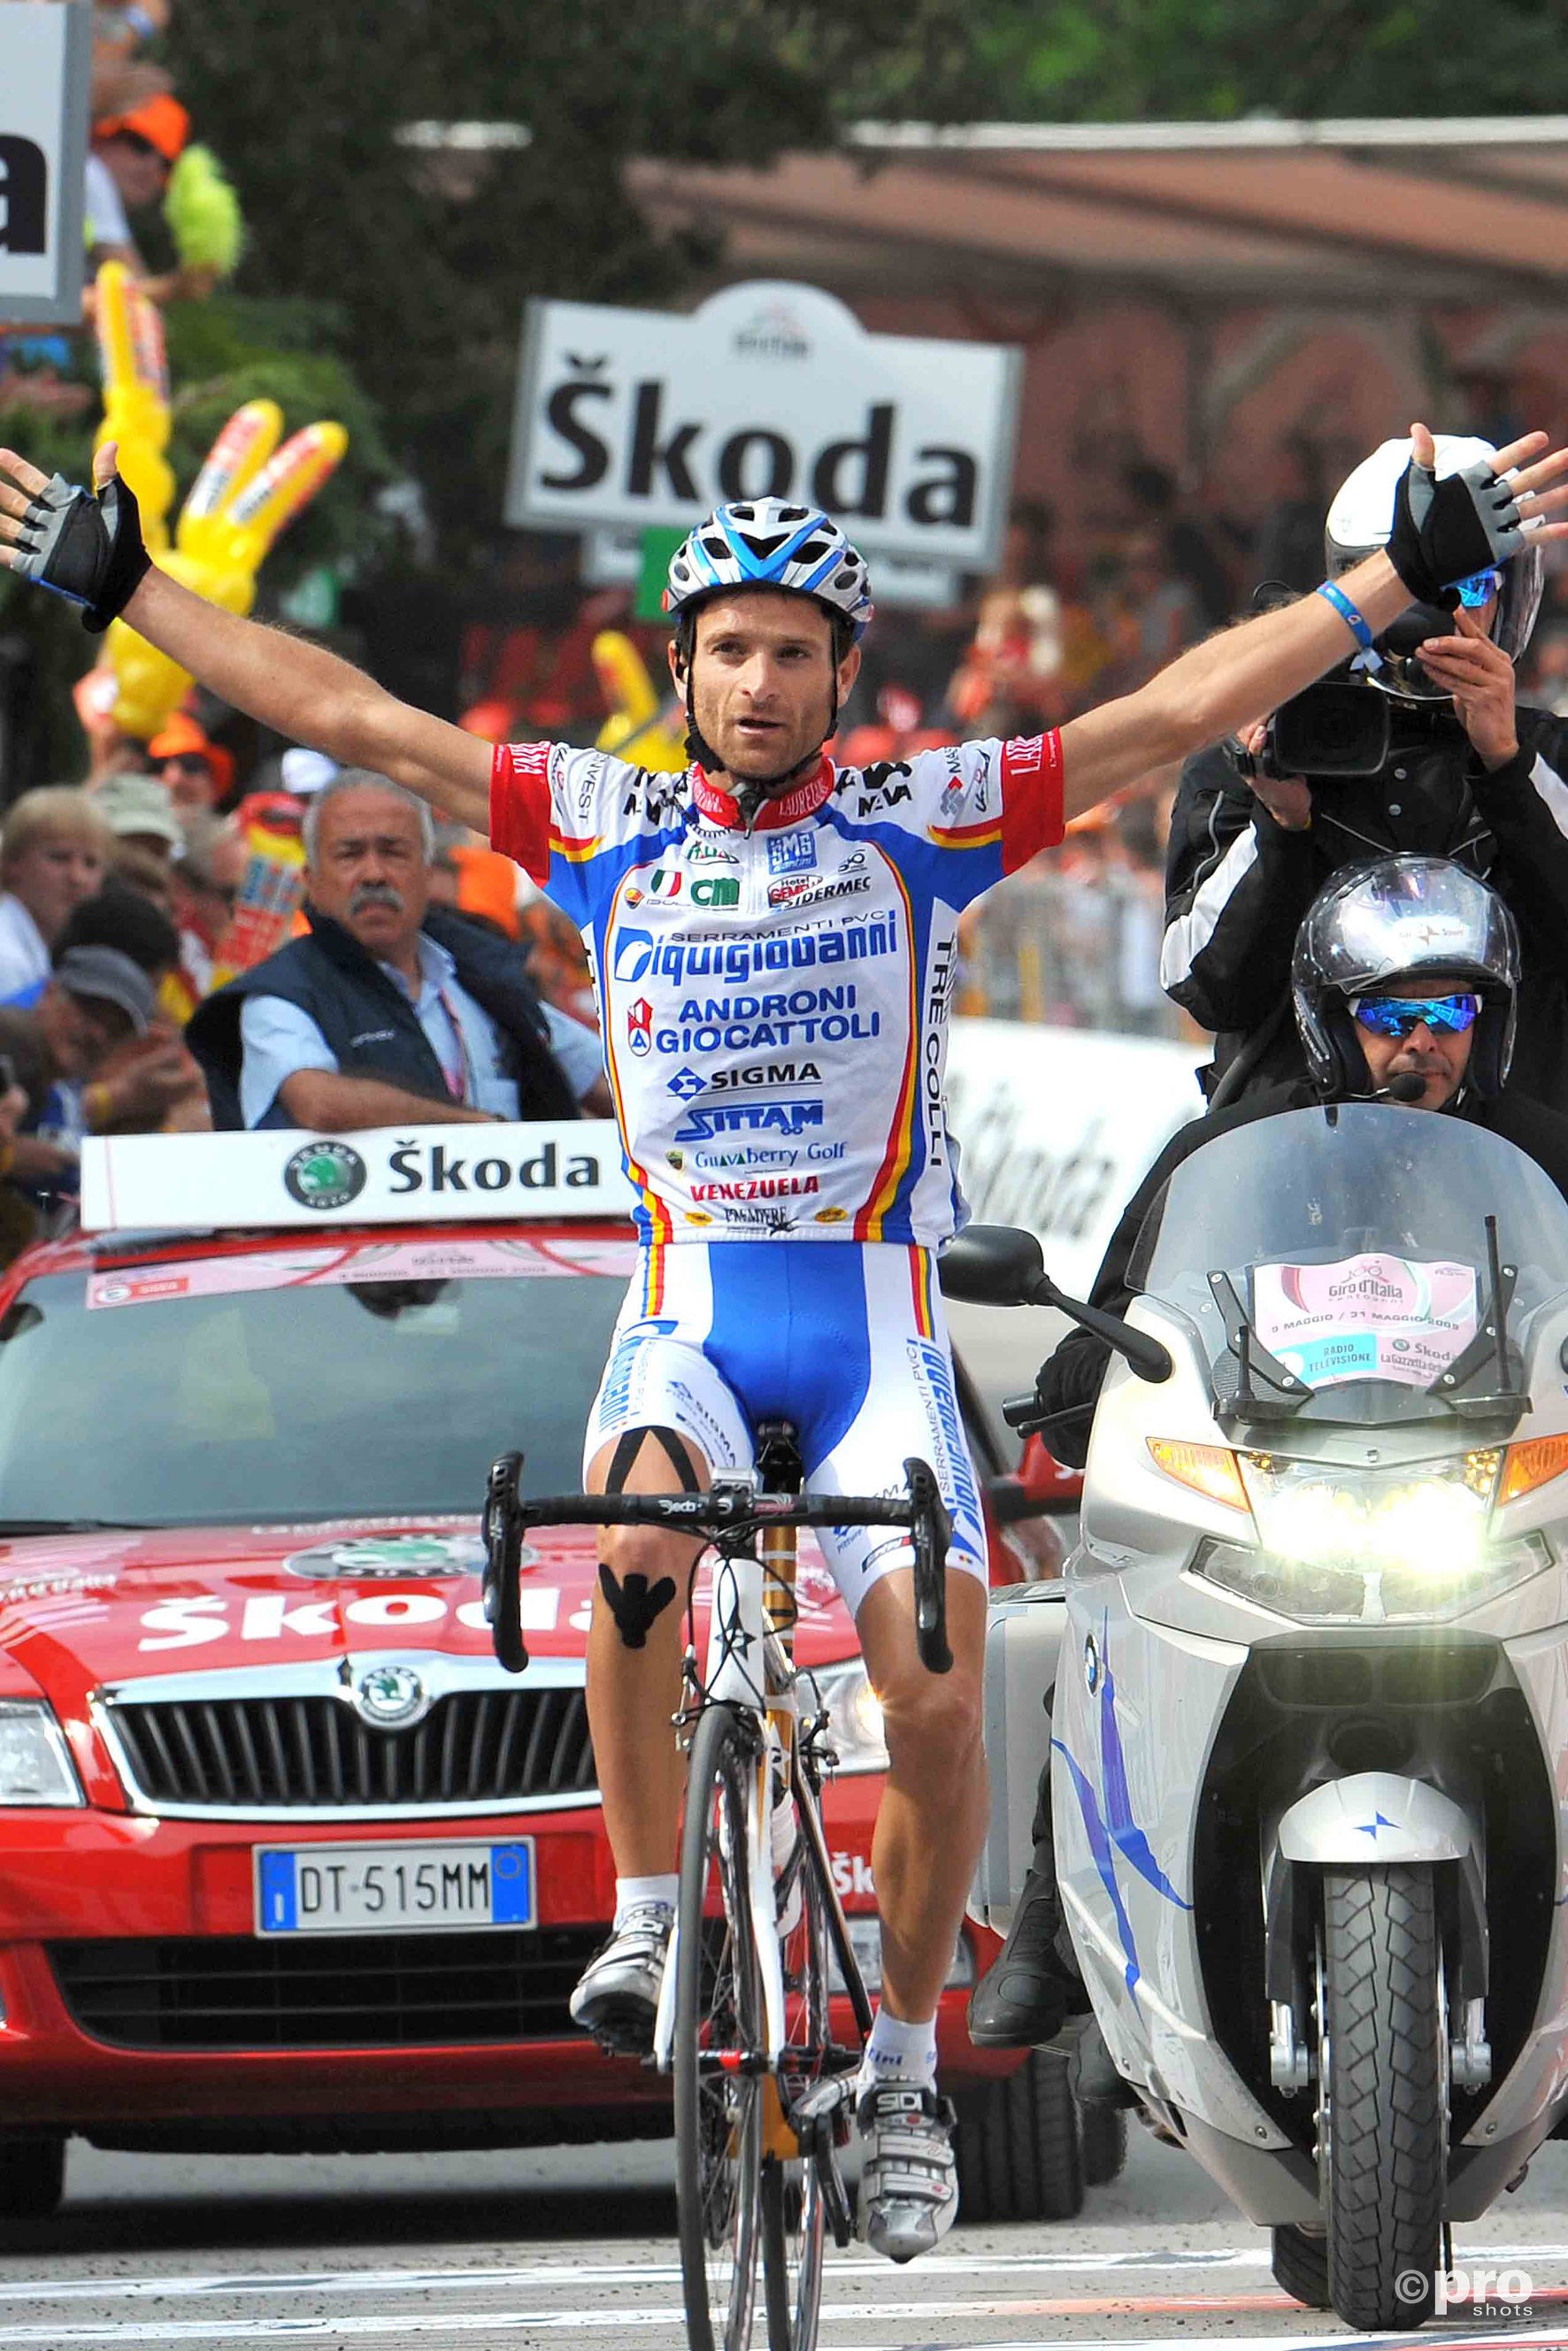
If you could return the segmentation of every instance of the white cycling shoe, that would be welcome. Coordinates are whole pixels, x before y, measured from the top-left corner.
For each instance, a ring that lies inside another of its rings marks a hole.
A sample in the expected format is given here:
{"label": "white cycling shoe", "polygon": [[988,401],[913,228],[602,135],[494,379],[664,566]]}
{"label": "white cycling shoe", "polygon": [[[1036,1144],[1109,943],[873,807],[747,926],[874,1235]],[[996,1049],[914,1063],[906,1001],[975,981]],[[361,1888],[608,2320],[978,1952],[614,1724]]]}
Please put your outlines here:
{"label": "white cycling shoe", "polygon": [[956,2168],[951,2140],[956,2119],[952,2104],[932,2088],[893,2080],[869,2087],[860,2095],[855,2114],[866,2151],[860,2190],[862,2232],[872,2250],[900,2264],[932,2250],[953,2225],[958,2208]]}
{"label": "white cycling shoe", "polygon": [[661,1903],[634,1906],[588,1965],[570,1997],[569,2009],[572,2020],[616,2053],[646,2053],[651,2048],[674,1918],[671,1910]]}

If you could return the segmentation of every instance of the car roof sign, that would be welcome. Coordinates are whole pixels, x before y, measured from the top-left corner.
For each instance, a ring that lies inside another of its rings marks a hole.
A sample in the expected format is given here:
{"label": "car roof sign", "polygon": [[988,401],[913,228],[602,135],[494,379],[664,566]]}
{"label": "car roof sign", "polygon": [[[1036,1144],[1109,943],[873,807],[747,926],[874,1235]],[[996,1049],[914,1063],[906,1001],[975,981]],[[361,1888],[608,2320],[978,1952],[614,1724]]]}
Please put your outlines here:
{"label": "car roof sign", "polygon": [[623,1171],[618,1131],[610,1120],[452,1124],[360,1130],[347,1136],[314,1135],[296,1130],[86,1138],[81,1152],[81,1228],[87,1231],[265,1230],[289,1228],[626,1217],[636,1196]]}

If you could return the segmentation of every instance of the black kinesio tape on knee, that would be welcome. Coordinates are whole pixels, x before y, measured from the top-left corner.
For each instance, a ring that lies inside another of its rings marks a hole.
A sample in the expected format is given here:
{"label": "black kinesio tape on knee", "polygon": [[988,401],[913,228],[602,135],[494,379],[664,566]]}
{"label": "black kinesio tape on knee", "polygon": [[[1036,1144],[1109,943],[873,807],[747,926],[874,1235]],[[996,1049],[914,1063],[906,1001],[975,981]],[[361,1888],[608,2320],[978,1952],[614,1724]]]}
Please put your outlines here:
{"label": "black kinesio tape on knee", "polygon": [[673,1579],[665,1575],[651,1585],[644,1573],[632,1571],[621,1579],[602,1562],[598,1570],[600,1587],[610,1608],[623,1646],[634,1650],[645,1647],[648,1630],[675,1597],[676,1587]]}

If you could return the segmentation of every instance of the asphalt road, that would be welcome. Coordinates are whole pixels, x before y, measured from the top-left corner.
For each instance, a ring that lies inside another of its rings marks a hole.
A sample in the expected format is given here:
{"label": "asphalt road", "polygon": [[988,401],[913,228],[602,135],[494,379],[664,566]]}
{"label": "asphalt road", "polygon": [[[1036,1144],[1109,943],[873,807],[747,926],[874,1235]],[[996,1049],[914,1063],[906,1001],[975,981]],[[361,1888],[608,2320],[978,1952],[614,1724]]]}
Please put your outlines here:
{"label": "asphalt road", "polygon": [[[0,2351],[116,2346],[116,2351],[179,2351],[180,2346],[304,2344],[330,2351],[524,2351],[575,2337],[587,2346],[676,2351],[683,2346],[667,2147],[439,2158],[193,2159],[102,2155],[77,2145],[72,2150],[66,2206],[52,2222],[10,2232],[0,2249]],[[1284,2300],[1271,2285],[1265,2235],[1239,2220],[1186,2156],[1136,2133],[1125,2175],[1092,2193],[1081,2221],[1069,2226],[957,2227],[938,2255],[898,2271],[856,2249],[831,2259],[821,2340],[825,2351],[927,2351],[927,2346],[1155,2346],[1210,2338],[1281,2351],[1367,2339],[1396,2347],[1417,2337],[1362,2338]],[[1525,2269],[1534,2299],[1506,2334],[1511,2345],[1568,2342],[1568,2145],[1544,2150],[1523,2188],[1486,2220],[1462,2231],[1456,2257]],[[1428,2326],[1423,2346],[1495,2342],[1497,2328],[1469,2323]]]}

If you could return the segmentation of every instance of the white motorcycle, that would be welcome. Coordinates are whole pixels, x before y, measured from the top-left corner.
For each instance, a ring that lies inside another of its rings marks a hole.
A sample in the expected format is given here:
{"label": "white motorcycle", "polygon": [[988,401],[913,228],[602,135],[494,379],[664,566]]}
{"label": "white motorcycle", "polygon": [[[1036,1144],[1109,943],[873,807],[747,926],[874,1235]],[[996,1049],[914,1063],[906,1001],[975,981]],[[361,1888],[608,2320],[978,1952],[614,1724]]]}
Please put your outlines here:
{"label": "white motorcycle", "polygon": [[[1057,1876],[1073,1952],[1114,2068],[1158,2127],[1188,2148],[1250,2220],[1273,2229],[1275,2276],[1291,2294],[1361,2329],[1403,2326],[1431,2314],[1452,2223],[1479,2217],[1568,2113],[1568,1210],[1546,1176],[1509,1144],[1456,1118],[1364,1103],[1273,1116],[1217,1136],[1178,1166],[1143,1229],[1124,1324],[1061,1299],[1030,1236],[972,1227],[944,1258],[944,1287],[977,1302],[1060,1304],[1116,1346],[1094,1419],[1078,1543],[1063,1582],[997,1595],[987,1657],[993,1826],[976,1891],[976,1915],[1005,1931],[1028,1866],[1037,1780],[1049,1743]],[[1040,1410],[1030,1398],[1007,1407],[1017,1426]]]}

